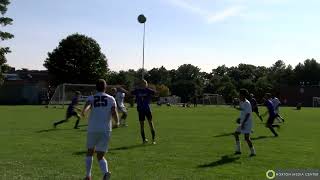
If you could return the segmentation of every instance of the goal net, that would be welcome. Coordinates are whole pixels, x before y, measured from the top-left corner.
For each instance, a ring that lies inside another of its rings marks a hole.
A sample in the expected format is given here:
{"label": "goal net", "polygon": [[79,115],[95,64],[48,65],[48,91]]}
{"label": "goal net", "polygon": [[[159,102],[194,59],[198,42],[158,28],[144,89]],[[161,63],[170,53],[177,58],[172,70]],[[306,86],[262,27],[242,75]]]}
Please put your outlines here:
{"label": "goal net", "polygon": [[[80,91],[81,95],[80,99],[79,104],[84,104],[85,100],[89,97],[88,96],[92,95],[96,93],[96,85],[94,84],[71,84],[65,83],[57,86],[53,95],[50,100],[49,105],[49,106],[60,107],[64,108],[64,106],[69,104],[74,96],[76,91]],[[107,87],[107,93],[111,94],[111,88],[115,87],[117,86],[109,85]]]}
{"label": "goal net", "polygon": [[202,104],[205,105],[221,105],[225,104],[225,101],[222,95],[216,94],[214,94],[204,93],[202,99]]}
{"label": "goal net", "polygon": [[313,107],[320,107],[320,97],[314,97],[312,98],[313,100]]}

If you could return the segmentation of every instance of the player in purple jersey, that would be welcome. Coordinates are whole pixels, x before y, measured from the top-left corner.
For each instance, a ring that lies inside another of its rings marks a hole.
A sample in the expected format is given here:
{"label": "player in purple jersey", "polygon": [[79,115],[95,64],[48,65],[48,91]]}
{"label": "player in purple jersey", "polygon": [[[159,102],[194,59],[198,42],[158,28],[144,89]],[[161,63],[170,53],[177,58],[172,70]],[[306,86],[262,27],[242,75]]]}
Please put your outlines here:
{"label": "player in purple jersey", "polygon": [[139,117],[140,126],[140,130],[143,143],[147,143],[148,141],[145,136],[144,129],[144,122],[146,118],[148,121],[152,136],[153,144],[156,144],[155,139],[155,130],[154,125],[152,119],[152,114],[150,106],[150,103],[153,95],[154,96],[155,95],[155,91],[149,88],[148,89],[148,85],[147,81],[143,80],[142,80],[138,88],[131,92],[131,94],[135,96],[137,105],[137,109]]}
{"label": "player in purple jersey", "polygon": [[265,106],[266,106],[268,110],[267,112],[269,115],[266,125],[267,128],[269,128],[276,138],[278,135],[274,129],[274,127],[279,127],[277,128],[281,127],[279,125],[275,125],[273,124],[276,117],[276,112],[275,114],[274,107],[272,101],[271,95],[270,93],[266,93],[265,96]]}
{"label": "player in purple jersey", "polygon": [[75,124],[74,129],[79,129],[78,124],[79,126],[80,116],[76,111],[76,110],[80,110],[80,109],[76,107],[78,105],[81,94],[79,91],[76,91],[74,97],[73,96],[72,100],[67,109],[66,116],[66,118],[65,119],[54,123],[54,128],[58,127],[57,126],[57,125],[67,122],[70,118],[74,116],[77,117],[77,120]]}
{"label": "player in purple jersey", "polygon": [[259,113],[258,104],[255,98],[254,99],[254,94],[250,94],[250,96],[249,100],[252,108],[252,112],[255,112],[257,116],[258,116],[261,121],[263,121],[262,117]]}

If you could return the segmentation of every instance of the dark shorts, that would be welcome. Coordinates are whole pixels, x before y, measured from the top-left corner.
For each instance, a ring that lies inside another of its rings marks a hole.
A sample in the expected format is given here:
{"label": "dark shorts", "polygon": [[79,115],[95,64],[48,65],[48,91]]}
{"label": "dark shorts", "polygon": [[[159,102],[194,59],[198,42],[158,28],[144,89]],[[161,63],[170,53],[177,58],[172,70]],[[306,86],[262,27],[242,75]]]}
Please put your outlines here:
{"label": "dark shorts", "polygon": [[66,118],[68,119],[72,117],[73,116],[78,116],[78,113],[74,111],[67,111]]}
{"label": "dark shorts", "polygon": [[258,108],[253,108],[252,111],[253,112],[257,113],[258,115],[259,113],[259,112]]}
{"label": "dark shorts", "polygon": [[145,121],[146,117],[148,121],[151,121],[152,119],[152,114],[150,110],[138,110],[139,120],[140,121]]}
{"label": "dark shorts", "polygon": [[270,116],[269,114],[269,117],[267,121],[267,125],[272,125],[273,124],[276,117],[276,115],[275,115]]}

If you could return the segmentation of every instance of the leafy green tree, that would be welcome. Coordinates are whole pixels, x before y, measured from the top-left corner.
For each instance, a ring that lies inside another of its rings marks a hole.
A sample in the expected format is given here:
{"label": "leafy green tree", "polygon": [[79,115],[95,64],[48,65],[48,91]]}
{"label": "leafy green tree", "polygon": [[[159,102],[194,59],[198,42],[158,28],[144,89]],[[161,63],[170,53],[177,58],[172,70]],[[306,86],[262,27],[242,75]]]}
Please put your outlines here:
{"label": "leafy green tree", "polygon": [[45,61],[44,65],[48,70],[51,77],[52,83],[56,85],[62,83],[94,83],[98,79],[102,78],[106,78],[109,70],[106,57],[101,51],[99,44],[93,39],[84,35],[78,34],[72,34],[60,42],[58,47],[50,53],[48,53],[48,57]]}
{"label": "leafy green tree", "polygon": [[[7,11],[7,7],[10,3],[10,1],[8,0],[0,0],[0,26],[3,27],[9,25],[11,25],[13,21],[13,19],[4,16]],[[3,66],[7,61],[6,57],[5,56],[6,54],[11,52],[9,48],[10,47],[4,47],[0,46],[0,84],[4,83],[3,82],[3,77],[2,72],[6,69],[3,69],[7,66]],[[11,33],[0,30],[0,42],[6,40],[11,39],[15,36],[11,34]]]}

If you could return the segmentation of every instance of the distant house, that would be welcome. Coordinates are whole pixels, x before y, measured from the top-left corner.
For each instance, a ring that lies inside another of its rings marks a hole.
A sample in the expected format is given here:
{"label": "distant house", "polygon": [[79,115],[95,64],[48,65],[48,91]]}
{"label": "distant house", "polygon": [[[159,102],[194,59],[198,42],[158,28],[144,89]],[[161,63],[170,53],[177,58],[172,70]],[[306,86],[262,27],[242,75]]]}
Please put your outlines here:
{"label": "distant house", "polygon": [[45,95],[48,90],[48,83],[49,77],[47,71],[29,70],[23,69],[25,70],[19,70],[4,74],[4,79],[5,79],[4,83],[0,88],[0,104],[39,104],[42,102]]}

